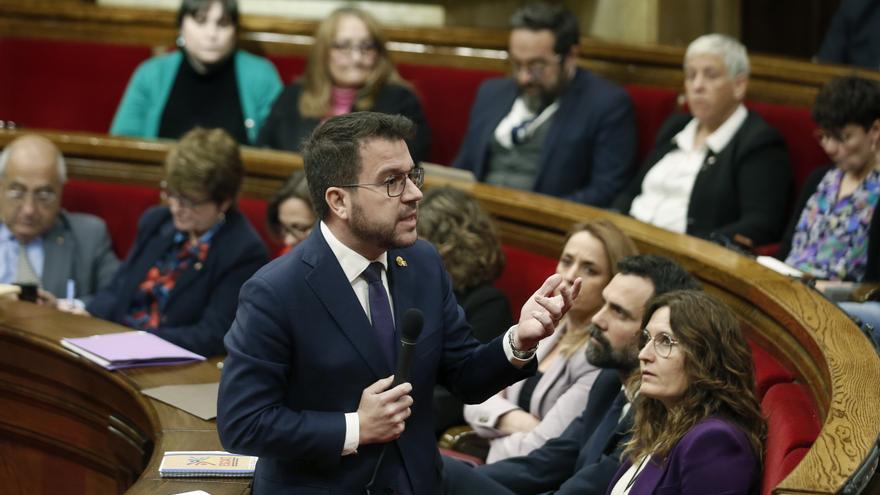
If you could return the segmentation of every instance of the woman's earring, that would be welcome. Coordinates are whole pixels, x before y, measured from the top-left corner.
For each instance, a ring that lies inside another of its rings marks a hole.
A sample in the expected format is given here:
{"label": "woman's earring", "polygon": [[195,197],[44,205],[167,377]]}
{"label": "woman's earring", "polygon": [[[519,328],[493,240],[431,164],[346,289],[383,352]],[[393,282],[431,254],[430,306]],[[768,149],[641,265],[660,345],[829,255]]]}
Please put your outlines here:
{"label": "woman's earring", "polygon": [[186,45],[185,41],[182,35],[179,35],[176,39],[176,46],[181,49],[185,47]]}

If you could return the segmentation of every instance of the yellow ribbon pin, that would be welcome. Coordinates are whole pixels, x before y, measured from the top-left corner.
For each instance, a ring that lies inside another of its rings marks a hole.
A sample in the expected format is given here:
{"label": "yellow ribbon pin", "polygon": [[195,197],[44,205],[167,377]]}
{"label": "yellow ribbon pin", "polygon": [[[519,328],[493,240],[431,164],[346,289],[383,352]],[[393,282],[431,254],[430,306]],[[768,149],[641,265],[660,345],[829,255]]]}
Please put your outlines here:
{"label": "yellow ribbon pin", "polygon": [[397,256],[395,260],[397,265],[401,267],[406,267],[407,265],[407,261],[400,256]]}

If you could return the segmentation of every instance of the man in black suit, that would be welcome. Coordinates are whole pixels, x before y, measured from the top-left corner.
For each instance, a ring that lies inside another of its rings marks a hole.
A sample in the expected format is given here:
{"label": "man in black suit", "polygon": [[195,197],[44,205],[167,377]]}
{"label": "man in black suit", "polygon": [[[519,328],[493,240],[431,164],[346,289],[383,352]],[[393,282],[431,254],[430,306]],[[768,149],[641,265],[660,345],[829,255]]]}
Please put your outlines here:
{"label": "man in black suit", "polygon": [[448,459],[444,461],[444,492],[450,494],[533,494],[546,493],[588,495],[603,495],[619,465],[622,448],[628,439],[632,421],[627,399],[621,387],[622,380],[638,367],[639,338],[643,324],[642,317],[647,302],[654,296],[674,290],[699,288],[695,280],[680,266],[668,258],[651,255],[638,255],[623,259],[618,265],[618,273],[603,290],[604,306],[594,317],[590,330],[591,337],[586,351],[589,362],[604,369],[592,387],[585,411],[558,437],[526,456],[516,457],[473,469],[458,461]]}

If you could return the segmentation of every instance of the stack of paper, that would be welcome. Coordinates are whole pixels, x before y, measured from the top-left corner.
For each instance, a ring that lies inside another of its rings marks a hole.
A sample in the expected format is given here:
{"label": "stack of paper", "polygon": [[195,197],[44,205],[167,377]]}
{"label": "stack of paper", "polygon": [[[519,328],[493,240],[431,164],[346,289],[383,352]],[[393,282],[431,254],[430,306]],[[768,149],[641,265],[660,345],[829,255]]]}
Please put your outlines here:
{"label": "stack of paper", "polygon": [[107,334],[81,338],[67,338],[61,339],[61,345],[109,370],[132,367],[180,364],[198,361],[204,361],[206,358],[162,339],[150,333],[142,331],[132,331],[120,333]]}
{"label": "stack of paper", "polygon": [[252,476],[258,459],[257,457],[234,454],[222,451],[166,451],[159,468],[160,477],[245,477]]}

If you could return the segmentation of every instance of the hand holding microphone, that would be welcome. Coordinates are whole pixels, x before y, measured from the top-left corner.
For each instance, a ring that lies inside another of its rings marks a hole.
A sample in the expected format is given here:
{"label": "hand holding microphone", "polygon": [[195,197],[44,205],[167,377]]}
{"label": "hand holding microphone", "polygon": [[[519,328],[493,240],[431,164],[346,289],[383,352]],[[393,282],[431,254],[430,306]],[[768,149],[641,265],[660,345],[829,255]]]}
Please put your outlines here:
{"label": "hand holding microphone", "polygon": [[414,403],[411,396],[412,386],[407,383],[415,346],[423,326],[423,316],[420,310],[412,308],[404,313],[401,325],[401,339],[396,374],[376,381],[364,390],[357,410],[360,430],[359,444],[384,443],[394,440],[402,434],[405,427],[404,423],[411,413],[410,406]]}

